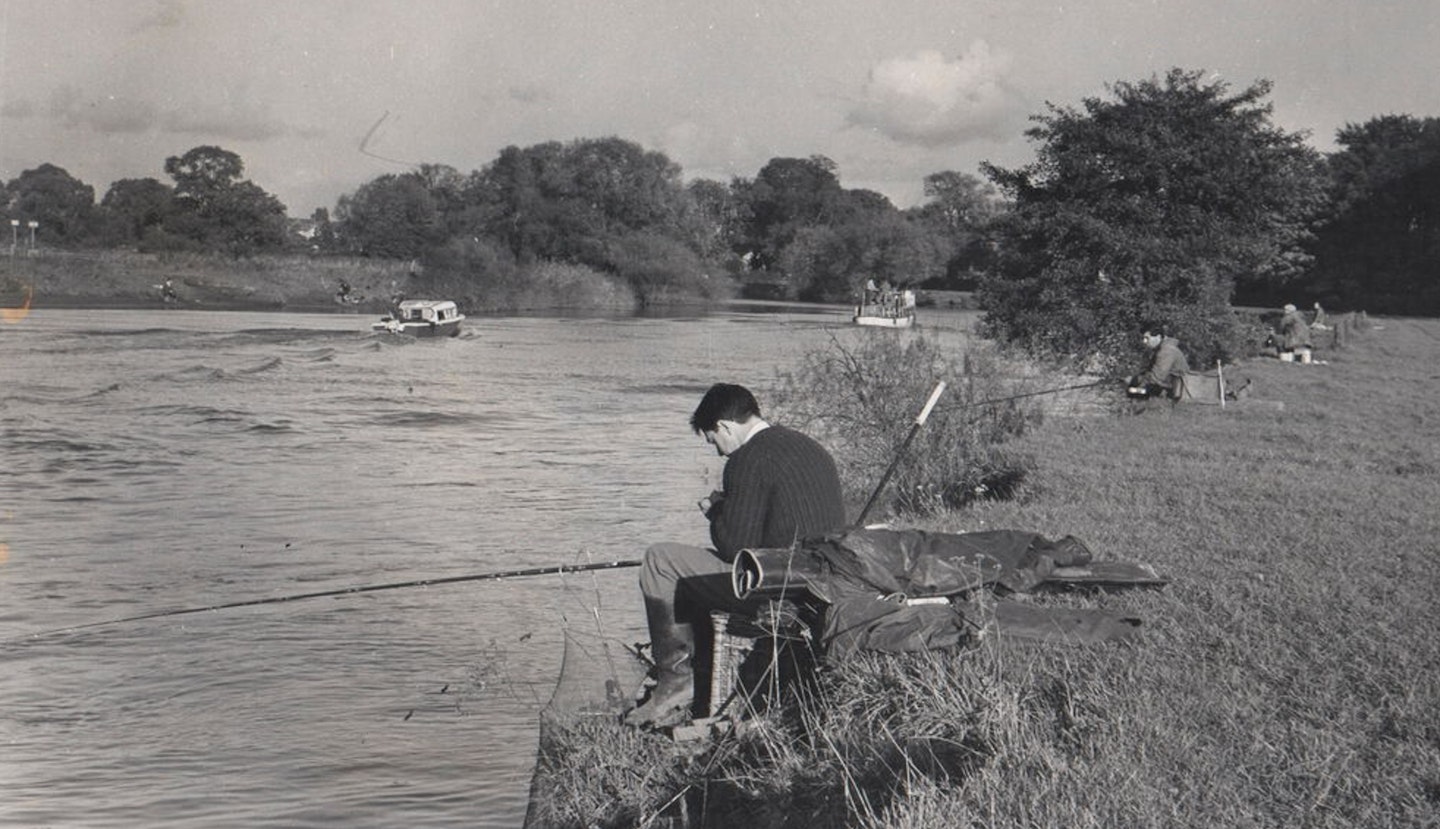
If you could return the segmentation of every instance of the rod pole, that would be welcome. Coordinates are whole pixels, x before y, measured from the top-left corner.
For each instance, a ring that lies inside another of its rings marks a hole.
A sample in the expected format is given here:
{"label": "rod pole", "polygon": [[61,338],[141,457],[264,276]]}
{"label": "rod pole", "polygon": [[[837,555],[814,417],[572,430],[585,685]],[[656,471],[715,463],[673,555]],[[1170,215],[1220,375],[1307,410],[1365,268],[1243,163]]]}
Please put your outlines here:
{"label": "rod pole", "polygon": [[530,568],[379,584],[353,586],[328,590],[238,601],[199,607],[194,607],[155,612],[89,623],[30,634],[26,638],[65,633],[102,626],[228,609],[399,589],[436,586],[457,583],[626,568],[640,566],[641,560],[618,560],[605,562],[576,565],[562,565]]}
{"label": "rod pole", "polygon": [[876,502],[880,494],[888,484],[894,472],[917,433],[922,428],[946,387],[946,382],[940,381],[935,387],[927,401],[911,426],[905,438],[872,494],[857,518],[855,526],[863,526],[865,519]]}

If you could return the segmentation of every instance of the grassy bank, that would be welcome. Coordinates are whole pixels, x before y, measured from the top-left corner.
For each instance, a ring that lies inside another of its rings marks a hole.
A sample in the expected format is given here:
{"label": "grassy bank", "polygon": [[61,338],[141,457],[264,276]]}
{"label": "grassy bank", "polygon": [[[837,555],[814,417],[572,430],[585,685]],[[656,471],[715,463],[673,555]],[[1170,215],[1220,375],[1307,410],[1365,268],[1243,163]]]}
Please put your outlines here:
{"label": "grassy bank", "polygon": [[[632,289],[611,278],[584,267],[545,263],[514,271],[502,285],[430,276],[408,262],[365,258],[280,255],[235,259],[194,254],[144,254],[125,252],[47,252],[38,256],[0,257],[0,307],[14,308],[29,300],[31,307],[130,308],[174,307],[196,310],[244,310],[349,311],[380,314],[390,309],[393,296],[455,299],[466,313],[574,308],[631,310],[638,304]],[[173,295],[169,302],[164,301],[162,286],[168,283]]]}
{"label": "grassy bank", "polygon": [[1019,441],[1037,460],[1021,499],[975,505],[943,515],[925,527],[952,532],[1006,527],[1083,538],[1100,558],[1148,561],[1175,578],[1165,590],[1036,597],[1035,602],[1111,607],[1144,617],[1146,634],[1134,644],[1065,648],[988,637],[966,653],[868,657],[828,673],[814,702],[793,715],[699,748],[592,722],[547,747],[540,782],[547,826],[679,825],[682,812],[691,826],[1107,827],[1440,826],[1440,646],[1436,644],[1440,520],[1440,412],[1434,396],[1435,365],[1440,361],[1440,322],[1392,319],[1353,336],[1345,349],[1322,351],[1323,366],[1257,360],[1236,371],[1254,381],[1249,399],[1227,408],[1161,406],[1107,417],[1052,418]]}

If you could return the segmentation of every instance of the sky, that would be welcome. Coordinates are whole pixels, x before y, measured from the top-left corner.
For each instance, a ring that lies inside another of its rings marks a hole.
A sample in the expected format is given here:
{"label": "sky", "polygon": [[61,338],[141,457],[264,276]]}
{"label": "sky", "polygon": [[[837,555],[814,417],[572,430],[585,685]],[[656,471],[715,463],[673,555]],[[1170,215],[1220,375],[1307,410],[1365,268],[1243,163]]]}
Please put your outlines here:
{"label": "sky", "polygon": [[95,189],[97,202],[118,179],[151,177],[168,182],[163,160],[205,144],[239,153],[248,179],[281,199],[292,217],[307,216],[382,174],[403,172],[418,163],[446,164],[464,173],[483,168],[506,146],[616,136],[666,154],[689,179],[753,178],[771,158],[822,155],[836,162],[843,187],[876,190],[904,209],[921,201],[924,176],[947,169],[976,175],[981,161],[1012,168],[1033,161],[1035,145],[1023,135],[1031,116],[1107,94],[1107,84],[1162,77],[1172,67],[1203,71],[1238,92],[1260,79],[1272,81],[1273,122],[1327,153],[1342,126],[1390,113],[1440,118],[1440,2],[1430,0],[1073,0],[394,0],[0,0],[0,177],[7,181],[43,163],[56,164]]}

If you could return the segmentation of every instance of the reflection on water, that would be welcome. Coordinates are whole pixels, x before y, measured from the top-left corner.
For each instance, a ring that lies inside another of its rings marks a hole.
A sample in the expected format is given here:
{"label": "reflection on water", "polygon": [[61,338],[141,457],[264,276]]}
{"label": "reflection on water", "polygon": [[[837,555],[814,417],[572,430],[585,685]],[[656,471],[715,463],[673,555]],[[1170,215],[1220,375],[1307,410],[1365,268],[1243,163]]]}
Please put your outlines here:
{"label": "reflection on water", "polygon": [[687,417],[706,386],[721,379],[762,389],[799,354],[839,336],[867,336],[845,326],[844,309],[798,309],[768,304],[691,318],[473,318],[460,338],[414,343],[376,339],[361,316],[39,310],[0,331],[0,420],[6,453],[0,471],[0,730],[0,824],[101,826],[515,826],[521,821],[535,742],[534,717],[554,682],[562,625],[596,625],[644,639],[632,568],[560,577],[467,583],[254,606],[36,636],[41,631],[145,613],[373,584],[559,564],[633,560],[651,540],[705,541],[694,498],[719,487],[719,458],[688,430]]}

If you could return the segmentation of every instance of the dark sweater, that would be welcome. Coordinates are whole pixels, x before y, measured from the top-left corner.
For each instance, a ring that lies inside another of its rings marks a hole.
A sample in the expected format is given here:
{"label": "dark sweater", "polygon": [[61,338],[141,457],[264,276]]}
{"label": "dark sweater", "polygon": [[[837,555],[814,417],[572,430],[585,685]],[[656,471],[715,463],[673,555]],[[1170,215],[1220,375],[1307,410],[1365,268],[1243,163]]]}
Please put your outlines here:
{"label": "dark sweater", "polygon": [[832,457],[818,442],[800,432],[777,425],[761,430],[728,457],[723,474],[724,499],[710,512],[712,541],[720,557],[730,563],[740,550],[750,548],[785,548],[800,540],[844,527],[845,511],[837,468]]}

